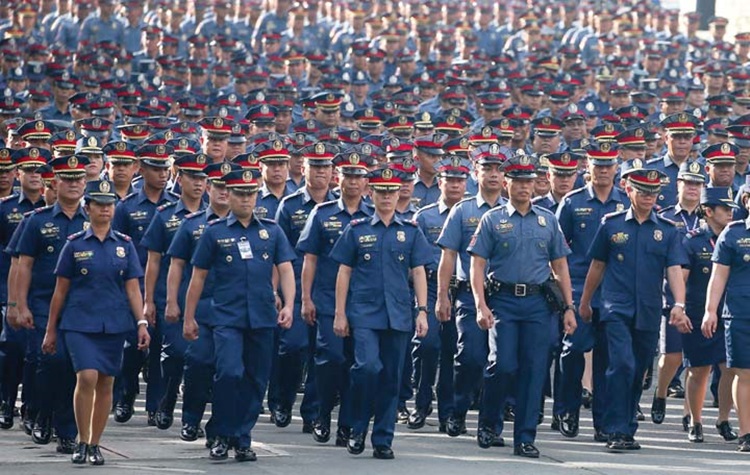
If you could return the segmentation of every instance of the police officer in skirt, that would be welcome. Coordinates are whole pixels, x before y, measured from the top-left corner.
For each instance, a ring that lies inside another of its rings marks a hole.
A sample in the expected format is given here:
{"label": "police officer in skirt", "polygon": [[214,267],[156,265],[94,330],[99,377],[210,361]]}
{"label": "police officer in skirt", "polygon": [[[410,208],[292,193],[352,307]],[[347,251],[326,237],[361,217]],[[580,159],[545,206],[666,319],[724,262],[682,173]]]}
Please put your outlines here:
{"label": "police officer in skirt", "polygon": [[[55,353],[59,330],[71,359],[77,378],[74,400],[75,419],[78,430],[78,442],[71,461],[76,464],[89,463],[95,465],[105,464],[98,445],[112,406],[112,391],[114,378],[121,370],[126,333],[134,328],[133,315],[140,315],[142,299],[138,280],[143,274],[135,247],[129,237],[110,228],[117,199],[112,182],[97,179],[86,184],[85,207],[91,226],[70,236],[61,252],[55,272],[57,278],[42,348],[45,353]],[[150,341],[146,321],[138,319],[138,349],[147,349]]]}

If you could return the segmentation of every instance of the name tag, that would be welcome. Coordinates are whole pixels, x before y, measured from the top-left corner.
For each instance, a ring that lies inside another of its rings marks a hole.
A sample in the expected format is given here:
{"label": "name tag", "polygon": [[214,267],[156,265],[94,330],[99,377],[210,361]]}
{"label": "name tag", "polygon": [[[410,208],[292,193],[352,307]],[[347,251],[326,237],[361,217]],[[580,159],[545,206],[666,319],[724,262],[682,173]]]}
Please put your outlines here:
{"label": "name tag", "polygon": [[241,258],[244,260],[252,259],[253,255],[250,244],[247,240],[242,240],[237,243],[238,249],[240,253]]}

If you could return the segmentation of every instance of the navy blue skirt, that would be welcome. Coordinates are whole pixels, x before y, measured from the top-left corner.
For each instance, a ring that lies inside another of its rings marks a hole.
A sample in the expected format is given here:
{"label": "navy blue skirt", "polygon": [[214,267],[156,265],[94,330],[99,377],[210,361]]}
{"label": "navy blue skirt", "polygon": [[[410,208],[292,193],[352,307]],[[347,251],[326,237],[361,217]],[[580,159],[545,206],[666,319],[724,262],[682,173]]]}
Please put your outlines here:
{"label": "navy blue skirt", "polygon": [[119,376],[122,366],[124,345],[126,333],[107,334],[103,333],[88,333],[72,331],[64,331],[64,338],[75,372],[92,369],[109,376]]}
{"label": "navy blue skirt", "polygon": [[724,323],[720,320],[712,338],[708,339],[703,336],[701,329],[702,320],[691,320],[693,327],[692,332],[685,334],[681,334],[683,346],[683,365],[686,367],[703,367],[721,363],[726,361],[726,357],[724,327]]}
{"label": "navy blue skirt", "polygon": [[726,319],[724,323],[725,325],[725,338],[727,367],[733,368],[750,369],[750,320],[742,319]]}

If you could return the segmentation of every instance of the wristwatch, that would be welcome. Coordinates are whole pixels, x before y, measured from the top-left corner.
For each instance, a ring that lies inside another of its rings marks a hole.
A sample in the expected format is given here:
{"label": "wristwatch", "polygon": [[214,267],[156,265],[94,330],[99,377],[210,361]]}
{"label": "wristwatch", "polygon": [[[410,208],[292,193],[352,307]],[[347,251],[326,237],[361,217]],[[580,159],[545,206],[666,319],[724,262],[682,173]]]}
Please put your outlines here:
{"label": "wristwatch", "polygon": [[570,304],[568,305],[566,305],[563,310],[563,313],[569,310],[573,311],[575,313],[576,310],[574,305]]}
{"label": "wristwatch", "polygon": [[673,307],[681,308],[684,312],[685,308],[685,304],[683,303],[675,303],[674,302]]}
{"label": "wristwatch", "polygon": [[425,306],[419,306],[417,307],[418,313],[423,312],[427,313],[427,307]]}
{"label": "wristwatch", "polygon": [[148,321],[144,319],[137,321],[137,325],[139,328],[142,324],[143,325],[147,328],[148,328]]}

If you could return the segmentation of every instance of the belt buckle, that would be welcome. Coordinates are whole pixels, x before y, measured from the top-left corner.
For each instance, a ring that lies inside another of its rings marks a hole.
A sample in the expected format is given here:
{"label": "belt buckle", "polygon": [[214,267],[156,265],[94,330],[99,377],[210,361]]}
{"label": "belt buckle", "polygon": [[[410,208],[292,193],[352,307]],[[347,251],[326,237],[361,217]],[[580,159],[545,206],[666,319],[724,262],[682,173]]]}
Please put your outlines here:
{"label": "belt buckle", "polygon": [[527,294],[527,288],[526,284],[515,284],[514,289],[514,295],[517,297],[525,297]]}

